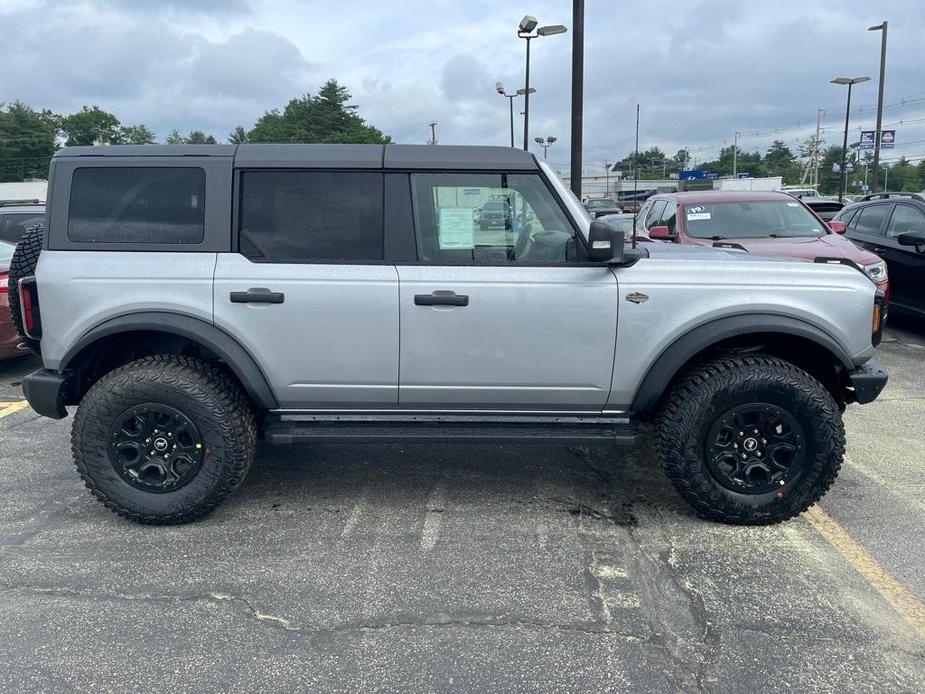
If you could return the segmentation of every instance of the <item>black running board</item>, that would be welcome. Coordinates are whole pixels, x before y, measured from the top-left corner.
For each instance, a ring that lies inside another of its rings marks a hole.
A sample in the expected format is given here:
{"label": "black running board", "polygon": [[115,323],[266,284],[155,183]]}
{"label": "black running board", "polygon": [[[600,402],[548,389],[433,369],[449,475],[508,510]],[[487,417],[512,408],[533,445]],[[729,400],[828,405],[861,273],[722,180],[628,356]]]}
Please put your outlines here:
{"label": "black running board", "polygon": [[635,444],[640,436],[636,423],[628,418],[596,417],[528,416],[521,417],[437,415],[433,416],[411,415],[284,415],[268,419],[264,429],[265,440],[273,446],[304,442],[508,442],[530,443],[574,442]]}

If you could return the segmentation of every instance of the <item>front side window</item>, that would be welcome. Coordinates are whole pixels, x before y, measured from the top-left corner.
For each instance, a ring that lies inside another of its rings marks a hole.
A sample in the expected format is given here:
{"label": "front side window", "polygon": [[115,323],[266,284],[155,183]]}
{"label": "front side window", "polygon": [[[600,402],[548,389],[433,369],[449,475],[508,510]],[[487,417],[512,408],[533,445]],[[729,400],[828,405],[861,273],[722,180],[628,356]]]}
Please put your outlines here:
{"label": "front side window", "polygon": [[668,228],[670,235],[675,233],[676,213],[677,207],[675,203],[671,201],[667,201],[666,206],[661,216],[659,224]]}
{"label": "front side window", "polygon": [[646,218],[645,227],[647,230],[659,224],[659,221],[667,203],[663,200],[657,200],[654,204]]}
{"label": "front side window", "polygon": [[884,220],[889,212],[891,206],[888,204],[876,204],[861,209],[856,217],[853,221],[853,229],[857,232],[862,234],[874,236],[879,235]]}
{"label": "front side window", "polygon": [[383,260],[383,174],[369,172],[291,171],[244,171],[241,178],[240,252],[249,259],[260,262],[324,263],[329,262],[374,262]]}
{"label": "front side window", "polygon": [[203,168],[169,167],[93,167],[75,169],[71,185],[67,236],[70,241],[84,243],[194,244],[202,242],[204,230],[205,174]]}
{"label": "front side window", "polygon": [[821,222],[800,203],[794,200],[759,200],[759,201],[711,202],[685,205],[683,210],[685,231],[689,237],[715,240],[745,238],[768,238],[817,237],[827,233]]}
{"label": "front side window", "polygon": [[925,214],[910,205],[902,204],[897,204],[889,222],[886,233],[886,237],[895,237],[901,234],[909,232],[921,232],[925,231]]}
{"label": "front side window", "polygon": [[560,262],[568,259],[574,244],[574,231],[555,198],[540,177],[534,174],[421,173],[412,175],[413,207],[419,260],[443,262]]}

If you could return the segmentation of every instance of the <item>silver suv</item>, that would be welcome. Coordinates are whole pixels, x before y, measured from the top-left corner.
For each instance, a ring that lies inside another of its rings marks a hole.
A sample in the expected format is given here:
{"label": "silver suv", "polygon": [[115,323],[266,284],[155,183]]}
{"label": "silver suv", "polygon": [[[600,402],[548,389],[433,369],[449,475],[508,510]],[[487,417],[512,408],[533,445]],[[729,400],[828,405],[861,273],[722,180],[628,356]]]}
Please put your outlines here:
{"label": "silver suv", "polygon": [[[165,524],[191,521],[212,510],[239,485],[251,464],[258,437],[273,445],[305,441],[637,441],[642,425],[654,424],[660,463],[680,493],[704,517],[730,523],[767,524],[795,516],[819,499],[838,474],[845,443],[841,412],[848,402],[872,402],[888,379],[874,357],[882,302],[873,283],[854,266],[760,257],[722,249],[653,244],[627,249],[621,232],[590,216],[554,173],[529,153],[506,148],[385,145],[244,145],[236,146],[118,146],[60,149],[52,162],[47,231],[33,230],[19,244],[13,270],[23,330],[40,348],[45,368],[24,379],[25,395],[38,414],[61,419],[77,404],[71,442],[78,471],[94,495],[110,509],[136,522]],[[511,223],[483,228],[476,211],[499,199],[509,204]]]}

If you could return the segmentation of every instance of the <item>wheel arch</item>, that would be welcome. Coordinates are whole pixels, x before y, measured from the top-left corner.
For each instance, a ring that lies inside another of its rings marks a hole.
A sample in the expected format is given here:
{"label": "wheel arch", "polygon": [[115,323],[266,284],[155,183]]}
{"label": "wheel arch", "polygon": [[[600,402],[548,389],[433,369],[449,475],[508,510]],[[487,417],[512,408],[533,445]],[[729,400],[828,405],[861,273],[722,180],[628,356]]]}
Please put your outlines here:
{"label": "wheel arch", "polygon": [[66,371],[74,376],[68,395],[68,404],[76,404],[93,383],[110,370],[141,356],[153,353],[191,353],[205,358],[219,361],[235,377],[258,408],[273,409],[278,405],[265,374],[251,354],[231,335],[202,319],[183,314],[151,311],[128,314],[109,319],[92,328],[71,346],[61,359],[58,370],[62,373]]}
{"label": "wheel arch", "polygon": [[780,357],[801,367],[819,380],[836,396],[845,382],[845,374],[855,367],[851,357],[833,337],[818,327],[800,319],[774,314],[744,314],[716,319],[696,327],[683,334],[666,347],[652,363],[636,391],[630,407],[631,411],[643,413],[652,411],[675,380],[691,366],[717,353],[727,351],[761,351]]}

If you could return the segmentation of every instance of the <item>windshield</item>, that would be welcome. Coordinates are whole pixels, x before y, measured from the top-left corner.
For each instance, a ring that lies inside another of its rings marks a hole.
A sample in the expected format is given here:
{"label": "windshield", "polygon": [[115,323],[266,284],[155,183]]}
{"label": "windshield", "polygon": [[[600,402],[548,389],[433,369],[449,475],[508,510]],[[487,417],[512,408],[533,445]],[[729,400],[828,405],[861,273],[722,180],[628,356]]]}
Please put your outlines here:
{"label": "windshield", "polygon": [[686,233],[689,237],[716,240],[742,238],[816,237],[827,233],[818,219],[797,202],[781,200],[765,200],[693,204],[684,206],[684,220]]}
{"label": "windshield", "polygon": [[613,199],[603,198],[597,199],[592,199],[588,201],[588,208],[611,208],[615,206]]}

